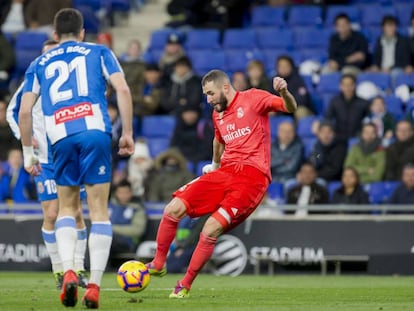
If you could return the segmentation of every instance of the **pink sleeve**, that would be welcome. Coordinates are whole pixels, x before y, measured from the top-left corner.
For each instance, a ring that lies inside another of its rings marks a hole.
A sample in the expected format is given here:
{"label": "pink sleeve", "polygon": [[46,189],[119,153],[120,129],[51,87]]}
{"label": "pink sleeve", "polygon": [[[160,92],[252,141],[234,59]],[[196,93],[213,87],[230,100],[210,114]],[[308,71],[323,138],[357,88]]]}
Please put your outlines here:
{"label": "pink sleeve", "polygon": [[283,112],[287,112],[285,108],[283,99],[280,97],[263,90],[255,89],[251,89],[251,96],[255,103],[254,106],[258,112],[258,113],[262,114],[266,114],[270,112],[275,112],[279,111]]}

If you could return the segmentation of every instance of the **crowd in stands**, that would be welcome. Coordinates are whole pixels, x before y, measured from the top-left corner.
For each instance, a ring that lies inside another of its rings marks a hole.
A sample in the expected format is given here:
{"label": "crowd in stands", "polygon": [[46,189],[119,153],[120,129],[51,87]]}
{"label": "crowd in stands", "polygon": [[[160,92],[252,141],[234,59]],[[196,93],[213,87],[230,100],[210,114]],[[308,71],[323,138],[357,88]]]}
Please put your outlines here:
{"label": "crowd in stands", "polygon": [[[280,114],[271,116],[273,181],[268,193],[268,199],[301,207],[311,204],[351,204],[386,203],[405,204],[414,203],[413,167],[414,161],[414,97],[410,94],[414,89],[414,14],[401,21],[399,8],[403,7],[412,14],[414,3],[406,1],[353,1],[347,6],[286,5],[285,1],[207,1],[177,1],[169,1],[167,9],[172,18],[167,28],[154,31],[148,48],[144,50],[138,39],[133,39],[118,57],[132,94],[134,109],[135,154],[128,159],[118,158],[117,146],[121,125],[114,95],[108,85],[108,109],[113,125],[113,206],[129,206],[135,210],[145,202],[169,201],[172,192],[202,173],[200,168],[211,160],[213,131],[210,110],[201,91],[201,76],[210,69],[219,68],[228,72],[236,89],[240,91],[253,87],[273,92],[271,78],[277,75],[285,78],[299,105],[295,115]],[[40,27],[43,32],[51,25],[51,18],[60,5],[69,5],[64,1],[52,1],[56,7],[43,5],[49,9],[42,12],[47,18],[30,22],[27,16],[28,5],[38,0],[14,0],[1,11],[2,32],[0,39],[0,88],[5,93],[11,90],[11,81],[18,78],[13,68],[21,56],[17,40],[19,32]],[[6,123],[7,94],[2,94],[0,102],[0,161],[4,161],[0,169],[0,201],[28,202],[34,200],[34,185],[22,168],[21,152],[18,156],[19,145]],[[111,33],[103,32],[96,35],[96,42],[114,48]],[[372,21],[364,16],[367,7],[378,13]],[[306,214],[306,209],[298,208],[298,215]],[[266,19],[267,14],[274,14],[272,19]]]}

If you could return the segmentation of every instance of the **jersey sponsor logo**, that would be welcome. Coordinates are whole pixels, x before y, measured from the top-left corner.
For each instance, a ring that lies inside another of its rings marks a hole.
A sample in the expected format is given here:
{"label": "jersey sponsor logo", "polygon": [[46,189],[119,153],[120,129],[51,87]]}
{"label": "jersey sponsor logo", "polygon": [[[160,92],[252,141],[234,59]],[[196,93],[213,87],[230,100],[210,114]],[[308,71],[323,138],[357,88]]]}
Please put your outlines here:
{"label": "jersey sponsor logo", "polygon": [[236,127],[234,123],[230,124],[229,123],[226,127],[227,133],[226,135],[222,135],[222,137],[226,144],[227,143],[228,143],[234,140],[234,139],[250,135],[251,134],[251,130],[249,126],[244,127],[239,129],[236,129]]}
{"label": "jersey sponsor logo", "polygon": [[54,113],[55,123],[56,125],[70,121],[76,120],[88,116],[94,116],[91,103],[87,102],[83,102],[73,106],[61,108]]}

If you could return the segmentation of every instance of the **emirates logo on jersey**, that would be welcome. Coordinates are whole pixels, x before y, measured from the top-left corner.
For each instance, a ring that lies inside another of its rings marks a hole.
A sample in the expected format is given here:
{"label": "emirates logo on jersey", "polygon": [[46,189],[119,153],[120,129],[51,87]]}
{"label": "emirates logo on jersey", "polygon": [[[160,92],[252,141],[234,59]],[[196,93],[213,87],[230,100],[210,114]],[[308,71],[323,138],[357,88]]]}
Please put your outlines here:
{"label": "emirates logo on jersey", "polygon": [[235,139],[242,137],[247,136],[251,134],[251,130],[249,126],[243,127],[244,128],[239,128],[237,129],[235,124],[233,122],[232,124],[228,124],[226,127],[227,133],[226,135],[222,135],[222,137],[226,144],[234,140]]}
{"label": "emirates logo on jersey", "polygon": [[92,104],[88,102],[84,102],[73,106],[61,108],[54,113],[55,123],[56,125],[67,122],[94,115],[92,108]]}

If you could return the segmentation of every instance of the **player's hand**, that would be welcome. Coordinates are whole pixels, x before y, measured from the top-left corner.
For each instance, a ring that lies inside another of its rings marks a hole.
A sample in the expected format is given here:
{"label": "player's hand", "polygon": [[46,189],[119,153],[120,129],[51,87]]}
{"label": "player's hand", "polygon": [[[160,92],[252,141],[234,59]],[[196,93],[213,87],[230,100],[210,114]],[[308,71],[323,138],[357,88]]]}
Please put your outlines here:
{"label": "player's hand", "polygon": [[279,92],[279,93],[287,90],[287,84],[286,80],[280,77],[275,77],[273,80],[273,87],[275,91]]}
{"label": "player's hand", "polygon": [[25,169],[30,175],[35,176],[41,175],[40,174],[41,170],[42,170],[40,165],[38,157],[34,154],[30,154],[32,155],[25,155],[24,158],[24,167]]}
{"label": "player's hand", "polygon": [[219,163],[213,162],[210,164],[204,165],[202,169],[202,173],[205,174],[209,173],[215,170],[219,167]]}
{"label": "player's hand", "polygon": [[133,154],[135,149],[135,146],[134,141],[132,137],[132,135],[122,135],[120,139],[119,140],[119,150],[118,154],[122,156],[129,156]]}

